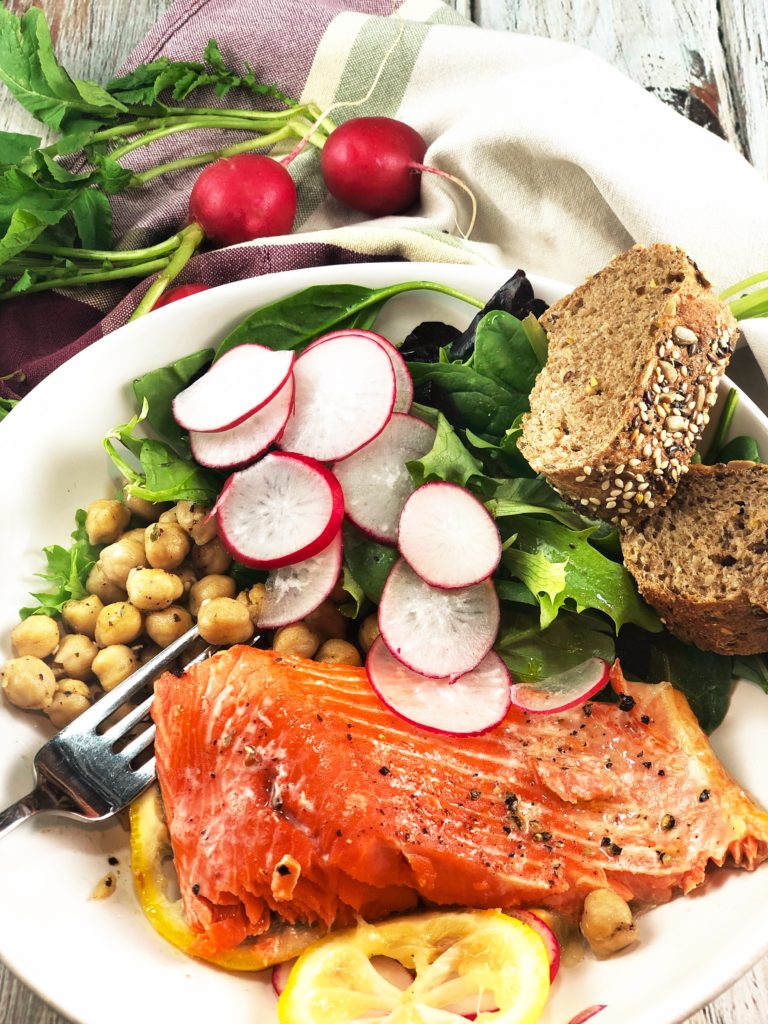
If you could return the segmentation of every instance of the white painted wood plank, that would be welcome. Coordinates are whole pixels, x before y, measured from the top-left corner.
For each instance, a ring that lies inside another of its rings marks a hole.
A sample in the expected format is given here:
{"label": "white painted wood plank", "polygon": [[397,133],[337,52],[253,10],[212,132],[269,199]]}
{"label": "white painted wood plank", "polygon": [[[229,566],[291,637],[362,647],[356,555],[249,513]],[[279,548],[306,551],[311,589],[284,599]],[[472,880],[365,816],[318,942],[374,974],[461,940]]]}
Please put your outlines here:
{"label": "white painted wood plank", "polygon": [[571,42],[593,51],[696,122],[711,127],[741,150],[727,75],[727,62],[719,37],[718,0],[551,0],[474,0],[473,9],[475,20],[485,27],[510,30]]}
{"label": "white painted wood plank", "polygon": [[760,173],[768,178],[768,4],[763,0],[754,0],[746,3],[742,0],[723,0],[719,5],[723,43],[727,54],[736,114],[740,123],[740,133],[744,141],[745,153]]}

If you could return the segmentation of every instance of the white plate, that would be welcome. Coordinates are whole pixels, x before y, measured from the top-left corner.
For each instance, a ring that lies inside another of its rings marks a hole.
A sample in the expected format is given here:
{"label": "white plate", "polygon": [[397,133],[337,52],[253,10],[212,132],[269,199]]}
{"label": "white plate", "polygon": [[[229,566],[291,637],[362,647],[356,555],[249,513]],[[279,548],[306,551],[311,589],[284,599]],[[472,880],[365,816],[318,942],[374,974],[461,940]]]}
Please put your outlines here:
{"label": "white plate", "polygon": [[[40,995],[79,1024],[135,1024],[135,1020],[272,1024],[276,1019],[269,978],[233,976],[187,958],[163,941],[143,918],[131,888],[126,832],[118,825],[86,827],[39,818],[22,826],[0,843],[0,957]],[[102,339],[50,375],[0,426],[0,462],[3,490],[0,506],[0,547],[4,559],[0,614],[0,653],[8,657],[8,634],[41,566],[40,548],[52,542],[67,543],[75,509],[113,491],[99,439],[133,413],[127,383],[143,372],[219,340],[252,309],[313,284],[348,282],[376,286],[412,279],[434,279],[486,298],[508,275],[500,269],[424,264],[370,264],[295,271],[226,285],[173,304]],[[642,921],[640,946],[605,963],[587,959],[580,967],[561,971],[542,1023],[562,1024],[583,1007],[598,1002],[609,1006],[597,1019],[602,1024],[671,1024],[684,1019],[726,987],[768,950],[765,909],[768,904],[768,870],[720,872],[700,895],[678,900],[647,915]],[[768,704],[758,688],[743,682],[737,687],[730,715],[713,740],[717,751],[733,774],[764,806],[768,805]],[[0,808],[28,791],[33,753],[48,736],[45,720],[4,706],[0,710]],[[465,326],[474,311],[436,293],[418,292],[392,301],[378,329],[398,340],[420,319],[443,319]],[[756,435],[768,449],[768,421],[746,397],[739,404],[733,431]],[[88,898],[114,855],[119,859],[117,892],[109,900],[93,901]],[[537,294],[551,302],[566,289],[554,281],[533,279]]]}

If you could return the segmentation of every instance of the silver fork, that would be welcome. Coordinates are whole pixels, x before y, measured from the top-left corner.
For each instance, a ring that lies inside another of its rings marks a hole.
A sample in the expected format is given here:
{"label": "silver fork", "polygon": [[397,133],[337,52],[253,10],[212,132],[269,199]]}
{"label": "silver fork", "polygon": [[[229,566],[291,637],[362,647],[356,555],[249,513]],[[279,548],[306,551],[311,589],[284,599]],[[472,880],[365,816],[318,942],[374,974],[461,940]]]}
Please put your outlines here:
{"label": "silver fork", "polygon": [[[154,741],[155,729],[154,722],[121,747],[116,747],[149,712],[153,699],[152,694],[100,735],[97,730],[106,720],[187,650],[199,634],[197,626],[193,626],[63,729],[37,752],[34,761],[34,790],[0,813],[0,838],[26,819],[40,812],[50,812],[81,820],[101,821],[125,808],[149,786],[155,777],[155,756],[135,768],[132,764]],[[185,665],[185,669],[207,657],[210,652],[209,648]]]}

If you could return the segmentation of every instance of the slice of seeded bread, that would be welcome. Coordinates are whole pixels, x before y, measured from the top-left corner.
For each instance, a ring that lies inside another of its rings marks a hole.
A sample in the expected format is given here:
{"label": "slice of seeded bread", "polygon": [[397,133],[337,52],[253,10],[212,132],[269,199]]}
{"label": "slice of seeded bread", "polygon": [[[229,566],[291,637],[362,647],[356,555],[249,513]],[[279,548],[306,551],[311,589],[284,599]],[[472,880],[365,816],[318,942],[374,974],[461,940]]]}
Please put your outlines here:
{"label": "slice of seeded bread", "polygon": [[666,503],[676,489],[708,421],[718,385],[737,340],[738,326],[729,309],[718,301],[705,277],[681,249],[663,243],[649,247],[634,246],[546,311],[540,319],[549,339],[548,362],[539,374],[531,394],[531,411],[524,419],[519,449],[535,471],[542,473],[557,490],[585,512],[625,525]]}
{"label": "slice of seeded bread", "polygon": [[740,461],[716,466],[692,465],[669,504],[623,532],[621,540],[625,563],[644,598],[655,607],[672,634],[703,649],[723,654],[753,654],[768,651],[768,465]]}

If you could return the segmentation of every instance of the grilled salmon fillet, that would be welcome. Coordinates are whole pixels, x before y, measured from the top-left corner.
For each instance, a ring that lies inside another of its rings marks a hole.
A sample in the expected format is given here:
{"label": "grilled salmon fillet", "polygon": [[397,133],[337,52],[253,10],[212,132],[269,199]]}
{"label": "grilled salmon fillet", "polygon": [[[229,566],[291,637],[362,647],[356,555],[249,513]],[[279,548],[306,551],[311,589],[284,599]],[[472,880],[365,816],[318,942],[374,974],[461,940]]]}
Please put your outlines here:
{"label": "grilled salmon fillet", "polygon": [[655,905],[702,884],[708,865],[727,861],[752,869],[768,856],[768,818],[725,772],[681,694],[668,685],[627,684],[615,665],[611,681],[620,698],[618,704],[592,703],[553,715],[528,715],[513,708],[500,726],[483,736],[453,737],[425,732],[392,715],[373,694],[363,669],[327,665],[239,645],[216,655],[178,678],[169,674],[157,681],[154,708],[157,768],[187,920],[198,934],[197,953],[228,949],[267,929],[273,916],[327,926],[353,923],[356,914],[372,919],[427,903],[481,908],[538,905],[576,913],[590,890],[608,886],[626,899]]}

